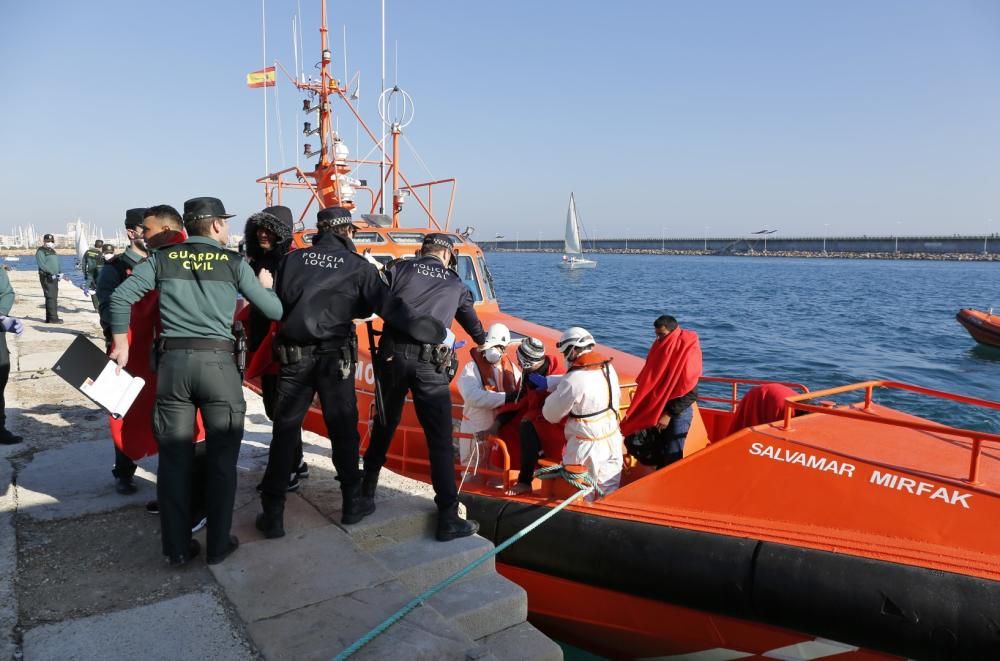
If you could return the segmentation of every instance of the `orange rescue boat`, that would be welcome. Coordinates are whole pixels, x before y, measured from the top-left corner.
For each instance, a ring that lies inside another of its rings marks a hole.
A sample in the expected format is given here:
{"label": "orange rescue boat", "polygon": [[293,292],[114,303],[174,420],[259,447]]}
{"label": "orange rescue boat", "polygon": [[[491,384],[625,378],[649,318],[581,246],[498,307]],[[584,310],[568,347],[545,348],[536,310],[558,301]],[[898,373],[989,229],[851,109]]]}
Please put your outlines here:
{"label": "orange rescue boat", "polygon": [[[502,553],[497,568],[528,590],[530,619],[551,635],[612,658],[836,658],[840,659],[927,658],[996,659],[1000,652],[1000,435],[945,426],[876,403],[876,392],[895,390],[998,412],[1000,404],[890,381],[869,381],[813,393],[798,385],[783,419],[730,431],[741,388],[761,381],[704,376],[683,459],[659,471],[638,465],[625,469],[621,488],[601,500],[576,502]],[[362,121],[344,86],[331,76],[324,3],[319,80],[291,80],[306,95],[305,111],[318,113],[321,148],[313,171],[294,168],[261,176],[267,206],[280,204],[287,188],[309,193],[299,221],[318,208],[338,205],[358,209],[365,226],[354,238],[358,247],[379,262],[412,256],[427,231],[448,232],[458,245],[456,270],[471,290],[483,325],[503,321],[515,335],[538,337],[551,349],[560,332],[501,312],[483,252],[466,233],[450,229],[455,179],[411,183],[399,169],[398,138],[406,121],[385,120],[392,133],[382,188],[374,190],[348,176],[352,166],[378,162],[353,160],[333,129],[331,100],[341,99],[376,145],[383,144]],[[462,498],[484,535],[499,544],[564,500],[574,489],[567,482],[536,480],[534,493],[514,496],[484,485],[465,488]],[[388,469],[429,482],[428,450],[411,402],[407,403],[389,453]],[[374,415],[374,373],[367,333],[359,321],[359,358],[355,374],[362,439],[367,439]],[[492,438],[496,467],[480,469],[509,488],[516,481],[517,439]],[[627,411],[643,359],[600,345],[599,351],[613,359],[622,387],[621,415]],[[405,200],[413,200],[423,216],[418,226],[402,227],[399,217]],[[327,435],[317,406],[306,417],[305,428]],[[443,217],[436,210],[431,193],[443,186],[450,188]],[[314,229],[295,232],[295,247],[309,247]],[[453,387],[455,430],[461,421],[462,399]],[[366,193],[371,201],[360,208],[355,197]],[[376,213],[391,194],[386,214]],[[470,341],[456,324],[456,337]]]}
{"label": "orange rescue boat", "polygon": [[956,315],[956,320],[965,328],[972,338],[983,345],[1000,348],[1000,316],[993,315],[992,310],[988,312],[967,308],[959,311]]}

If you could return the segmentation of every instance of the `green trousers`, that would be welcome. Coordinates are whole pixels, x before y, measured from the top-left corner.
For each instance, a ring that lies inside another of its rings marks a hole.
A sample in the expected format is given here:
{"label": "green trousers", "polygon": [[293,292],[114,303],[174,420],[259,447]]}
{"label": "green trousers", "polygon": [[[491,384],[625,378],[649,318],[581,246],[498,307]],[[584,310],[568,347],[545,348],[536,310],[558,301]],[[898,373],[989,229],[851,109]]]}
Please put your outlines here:
{"label": "green trousers", "polygon": [[195,428],[196,410],[200,411],[206,434],[206,454],[205,489],[207,524],[207,556],[221,556],[228,548],[237,479],[236,466],[243,434],[246,405],[242,390],[242,381],[231,352],[208,350],[170,350],[161,355],[158,362],[157,394],[153,423],[154,434],[159,447],[159,455],[157,492],[160,508],[163,554],[170,556],[187,554],[191,537],[192,462],[194,454],[193,433]]}

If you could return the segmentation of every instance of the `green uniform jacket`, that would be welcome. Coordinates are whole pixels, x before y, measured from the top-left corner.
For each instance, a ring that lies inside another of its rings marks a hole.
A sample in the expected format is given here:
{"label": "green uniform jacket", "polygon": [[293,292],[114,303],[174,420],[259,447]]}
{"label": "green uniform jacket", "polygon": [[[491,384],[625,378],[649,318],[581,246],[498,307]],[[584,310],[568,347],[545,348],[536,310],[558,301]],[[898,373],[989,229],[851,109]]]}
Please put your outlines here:
{"label": "green uniform jacket", "polygon": [[102,264],[102,252],[95,248],[89,248],[84,254],[81,263],[81,269],[86,274],[90,274],[91,270],[96,269]]}
{"label": "green uniform jacket", "polygon": [[8,277],[6,269],[0,267],[0,316],[8,316],[15,299],[15,294]]}
{"label": "green uniform jacket", "polygon": [[49,248],[42,246],[36,252],[35,259],[39,270],[51,275],[60,274],[59,258],[54,249]]}
{"label": "green uniform jacket", "polygon": [[261,286],[250,267],[238,253],[225,249],[217,242],[206,237],[195,236],[182,243],[163,247],[151,253],[149,257],[134,268],[131,276],[113,291],[110,305],[112,333],[127,333],[132,305],[153,288],[159,289],[159,305],[164,338],[205,338],[233,340],[232,328],[237,291],[269,319],[278,320],[282,317],[282,305],[274,292]]}
{"label": "green uniform jacket", "polygon": [[[134,250],[130,245],[124,252],[117,255],[103,266],[99,271],[95,293],[98,303],[98,308],[101,325],[106,331],[110,330],[110,308],[111,296],[115,289],[120,285],[135,266],[146,258]],[[119,263],[125,268],[118,268]]]}

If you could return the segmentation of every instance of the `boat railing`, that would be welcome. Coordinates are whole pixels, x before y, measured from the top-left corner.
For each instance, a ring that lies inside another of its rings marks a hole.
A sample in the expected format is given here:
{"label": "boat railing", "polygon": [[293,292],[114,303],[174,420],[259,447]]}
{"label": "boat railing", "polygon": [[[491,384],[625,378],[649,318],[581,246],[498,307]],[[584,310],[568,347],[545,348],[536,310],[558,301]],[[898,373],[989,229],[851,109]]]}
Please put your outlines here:
{"label": "boat railing", "polygon": [[729,385],[730,390],[729,397],[721,397],[699,394],[698,400],[706,402],[719,403],[728,405],[730,411],[734,411],[740,400],[740,387],[773,384],[780,384],[804,394],[809,393],[809,389],[805,385],[793,382],[725,377],[718,377],[702,376],[699,380],[699,384],[706,383]]}
{"label": "boat railing", "polygon": [[831,407],[823,405],[807,404],[808,400],[862,390],[866,393],[861,411],[868,411],[872,407],[875,388],[888,388],[1000,411],[1000,402],[996,402],[927,388],[901,382],[876,380],[863,382],[807,393],[786,398],[787,404],[783,425],[785,431],[792,430],[792,419],[798,411],[855,419],[866,422],[950,435],[971,439],[971,452],[967,483],[979,484],[980,462],[983,442],[996,443],[1000,448],[1000,434],[953,427],[939,423],[913,420],[878,418],[852,408]]}

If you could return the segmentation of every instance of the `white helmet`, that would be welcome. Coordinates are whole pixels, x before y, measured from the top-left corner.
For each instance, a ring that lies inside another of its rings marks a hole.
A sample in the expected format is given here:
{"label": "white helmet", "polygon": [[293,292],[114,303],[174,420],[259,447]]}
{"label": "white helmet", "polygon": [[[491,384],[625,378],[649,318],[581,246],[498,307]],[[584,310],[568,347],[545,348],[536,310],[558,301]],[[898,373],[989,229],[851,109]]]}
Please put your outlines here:
{"label": "white helmet", "polygon": [[594,346],[596,343],[592,335],[586,329],[579,327],[571,327],[562,334],[556,344],[557,349],[565,355],[573,348],[586,349]]}
{"label": "white helmet", "polygon": [[486,338],[481,347],[483,349],[495,346],[497,347],[504,348],[511,342],[511,336],[509,328],[505,325],[501,323],[495,323],[489,327]]}

